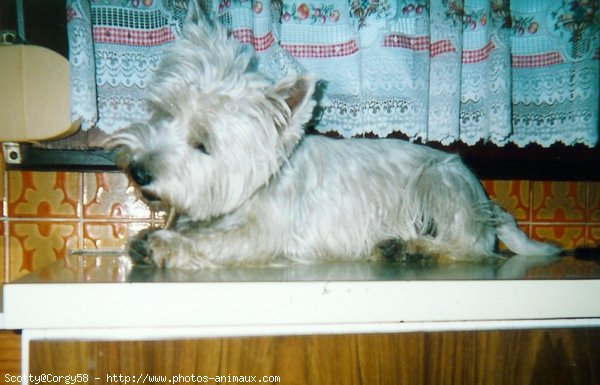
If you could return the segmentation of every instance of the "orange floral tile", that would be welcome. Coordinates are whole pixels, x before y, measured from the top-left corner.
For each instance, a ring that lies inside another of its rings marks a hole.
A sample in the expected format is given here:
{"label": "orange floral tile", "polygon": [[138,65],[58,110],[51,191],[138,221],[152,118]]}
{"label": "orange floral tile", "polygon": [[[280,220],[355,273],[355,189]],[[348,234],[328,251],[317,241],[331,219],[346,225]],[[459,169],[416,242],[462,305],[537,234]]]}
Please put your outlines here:
{"label": "orange floral tile", "polygon": [[13,222],[9,224],[9,279],[13,280],[19,277],[64,257],[70,250],[74,250],[78,248],[77,222]]}
{"label": "orange floral tile", "polygon": [[147,228],[151,227],[150,223],[135,222],[131,223],[123,222],[90,222],[83,225],[83,245],[84,249],[96,250],[107,249],[124,249],[130,237]]}
{"label": "orange floral tile", "polygon": [[587,187],[585,182],[537,182],[532,182],[532,221],[549,222],[584,222],[586,218]]}
{"label": "orange floral tile", "polygon": [[8,172],[8,216],[16,218],[23,217],[50,218],[54,217],[63,218],[74,218],[78,216],[79,212],[80,180],[80,173],[54,172]]}
{"label": "orange floral tile", "polygon": [[588,199],[587,206],[588,210],[587,223],[600,223],[600,182],[588,182]]}
{"label": "orange floral tile", "polygon": [[137,193],[124,173],[89,173],[84,175],[84,193],[83,210],[85,218],[95,219],[102,218],[108,219],[123,218],[137,218],[150,219],[152,215],[150,208],[139,198]]}
{"label": "orange floral tile", "polygon": [[529,237],[531,237],[531,227],[529,224],[523,223],[517,223],[518,228],[523,232]]}
{"label": "orange floral tile", "polygon": [[561,246],[562,248],[571,249],[576,247],[585,246],[586,242],[586,230],[585,225],[534,225],[532,227],[531,238],[552,243]]}
{"label": "orange floral tile", "polygon": [[530,193],[530,181],[510,180],[489,180],[483,181],[483,185],[486,191],[492,200],[497,203],[505,210],[515,217],[516,220],[521,221],[528,220],[530,216],[530,205],[529,201]]}
{"label": "orange floral tile", "polygon": [[587,247],[600,247],[600,225],[598,226],[590,226],[588,229],[588,236],[586,244]]}

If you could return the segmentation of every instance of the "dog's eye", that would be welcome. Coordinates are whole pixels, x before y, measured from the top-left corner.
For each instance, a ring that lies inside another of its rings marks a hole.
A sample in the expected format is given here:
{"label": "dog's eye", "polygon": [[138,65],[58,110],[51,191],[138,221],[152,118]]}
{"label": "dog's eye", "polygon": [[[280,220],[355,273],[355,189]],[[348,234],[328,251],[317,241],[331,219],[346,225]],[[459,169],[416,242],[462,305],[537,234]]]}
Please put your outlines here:
{"label": "dog's eye", "polygon": [[197,143],[193,145],[194,149],[195,149],[202,152],[203,153],[208,155],[209,154],[204,144],[202,143]]}

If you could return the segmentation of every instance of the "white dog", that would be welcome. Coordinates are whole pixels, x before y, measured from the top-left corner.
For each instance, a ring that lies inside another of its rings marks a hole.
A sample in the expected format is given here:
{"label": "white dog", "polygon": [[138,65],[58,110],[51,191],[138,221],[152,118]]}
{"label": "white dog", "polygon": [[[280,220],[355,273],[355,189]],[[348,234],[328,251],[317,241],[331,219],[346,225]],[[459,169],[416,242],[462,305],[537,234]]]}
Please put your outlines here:
{"label": "white dog", "polygon": [[229,265],[274,263],[291,261],[305,263],[329,260],[400,259],[416,254],[459,260],[475,261],[494,256],[497,236],[513,253],[529,255],[551,255],[560,252],[556,247],[530,240],[517,228],[513,219],[488,199],[478,180],[457,157],[427,147],[398,140],[368,139],[337,139],[305,135],[303,126],[311,119],[316,103],[313,99],[316,80],[309,76],[286,77],[275,84],[251,68],[252,54],[244,50],[220,25],[195,17],[186,20],[182,39],[175,42],[165,55],[154,77],[148,99],[151,118],[122,130],[112,137],[108,146],[118,149],[118,163],[126,170],[148,199],[162,201],[176,210],[180,216],[173,228],[144,232],[130,243],[130,254],[139,262],[151,261],[160,266],[195,269]]}

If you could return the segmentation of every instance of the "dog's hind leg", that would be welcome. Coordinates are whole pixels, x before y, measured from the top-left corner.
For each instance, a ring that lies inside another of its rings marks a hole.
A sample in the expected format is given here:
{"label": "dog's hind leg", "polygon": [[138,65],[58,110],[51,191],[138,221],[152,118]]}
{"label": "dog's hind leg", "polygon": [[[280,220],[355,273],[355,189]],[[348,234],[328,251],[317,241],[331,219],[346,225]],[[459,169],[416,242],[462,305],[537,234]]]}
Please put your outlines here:
{"label": "dog's hind leg", "polygon": [[415,263],[430,262],[432,256],[423,254],[416,250],[412,250],[406,243],[399,239],[391,239],[382,241],[376,244],[373,252],[374,256],[377,260],[389,261],[390,262]]}
{"label": "dog's hind leg", "polygon": [[421,166],[410,179],[406,186],[400,213],[402,225],[399,229],[400,238],[404,240],[412,247],[425,254],[456,261],[478,261],[494,255],[495,236],[494,219],[491,204],[480,183],[456,156],[449,156],[442,159],[436,159]]}

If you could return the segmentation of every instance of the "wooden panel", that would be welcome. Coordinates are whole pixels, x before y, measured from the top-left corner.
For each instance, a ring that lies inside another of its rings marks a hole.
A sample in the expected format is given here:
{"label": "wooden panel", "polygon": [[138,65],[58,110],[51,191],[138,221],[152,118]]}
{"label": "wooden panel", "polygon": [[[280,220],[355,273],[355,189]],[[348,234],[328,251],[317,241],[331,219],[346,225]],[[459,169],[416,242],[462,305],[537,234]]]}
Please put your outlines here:
{"label": "wooden panel", "polygon": [[45,372],[60,375],[86,373],[98,384],[111,383],[114,375],[135,376],[145,375],[166,376],[164,384],[177,375],[232,376],[256,376],[257,382],[264,376],[279,376],[281,384],[480,384],[484,385],[501,384],[600,384],[600,329],[575,329],[568,330],[501,331],[319,336],[297,337],[232,338],[224,339],[108,342],[56,341],[38,341],[31,344],[31,374],[38,375]]}
{"label": "wooden panel", "polygon": [[6,374],[13,376],[20,374],[21,367],[20,363],[21,357],[21,342],[20,338],[21,336],[13,331],[2,330],[0,333],[0,375],[3,381]]}

